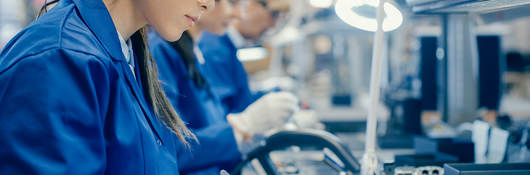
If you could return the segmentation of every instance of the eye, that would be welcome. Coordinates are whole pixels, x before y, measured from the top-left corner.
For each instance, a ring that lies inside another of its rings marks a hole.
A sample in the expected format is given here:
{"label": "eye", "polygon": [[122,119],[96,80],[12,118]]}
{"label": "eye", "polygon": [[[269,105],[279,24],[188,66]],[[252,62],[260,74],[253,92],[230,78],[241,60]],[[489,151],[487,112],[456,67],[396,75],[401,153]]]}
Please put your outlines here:
{"label": "eye", "polygon": [[258,3],[263,6],[263,7],[267,9],[268,5],[266,1],[262,0],[259,0]]}

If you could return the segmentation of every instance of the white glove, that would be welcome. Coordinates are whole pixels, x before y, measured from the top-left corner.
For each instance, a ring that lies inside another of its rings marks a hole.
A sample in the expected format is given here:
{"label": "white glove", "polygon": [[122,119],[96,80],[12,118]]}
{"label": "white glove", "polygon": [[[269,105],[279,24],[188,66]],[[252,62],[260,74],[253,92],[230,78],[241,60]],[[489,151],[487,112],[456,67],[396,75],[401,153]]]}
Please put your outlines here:
{"label": "white glove", "polygon": [[325,129],[324,125],[321,123],[317,115],[316,111],[312,110],[301,110],[299,111],[293,115],[294,122],[296,123],[297,127],[302,128],[321,129]]}
{"label": "white glove", "polygon": [[262,133],[273,128],[283,126],[292,115],[299,109],[298,104],[298,99],[292,94],[288,92],[274,92],[265,95],[250,105],[242,112],[238,114],[229,114],[228,119],[234,128],[234,129],[244,135],[245,140],[258,133]]}

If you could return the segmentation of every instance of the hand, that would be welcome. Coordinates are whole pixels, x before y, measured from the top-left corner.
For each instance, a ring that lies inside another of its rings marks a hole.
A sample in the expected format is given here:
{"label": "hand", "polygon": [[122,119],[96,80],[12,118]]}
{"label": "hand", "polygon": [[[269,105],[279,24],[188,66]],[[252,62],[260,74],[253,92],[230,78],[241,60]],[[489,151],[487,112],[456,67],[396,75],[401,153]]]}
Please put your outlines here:
{"label": "hand", "polygon": [[316,111],[312,110],[306,110],[301,110],[297,112],[293,115],[294,122],[295,122],[297,127],[302,128],[321,129],[325,129],[324,125],[321,123],[317,115]]}
{"label": "hand", "polygon": [[273,92],[262,97],[252,104],[247,107],[242,113],[236,114],[230,114],[228,117],[229,122],[231,123],[235,130],[243,134],[244,140],[245,140],[257,133],[262,133],[270,129],[281,126],[286,123],[289,118],[299,109],[298,104],[298,99],[292,94],[288,92]]}

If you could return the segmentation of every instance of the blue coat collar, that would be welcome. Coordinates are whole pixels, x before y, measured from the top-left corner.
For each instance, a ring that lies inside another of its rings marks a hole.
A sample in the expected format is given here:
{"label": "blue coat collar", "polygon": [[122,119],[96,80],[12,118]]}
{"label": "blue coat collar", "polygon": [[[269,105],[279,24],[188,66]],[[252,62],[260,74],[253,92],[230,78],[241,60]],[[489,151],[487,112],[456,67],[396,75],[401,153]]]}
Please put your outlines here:
{"label": "blue coat collar", "polygon": [[106,51],[110,54],[113,60],[118,61],[125,61],[125,57],[122,53],[117,31],[110,15],[107,9],[102,0],[70,0],[75,3],[83,19],[87,25],[104,47]]}

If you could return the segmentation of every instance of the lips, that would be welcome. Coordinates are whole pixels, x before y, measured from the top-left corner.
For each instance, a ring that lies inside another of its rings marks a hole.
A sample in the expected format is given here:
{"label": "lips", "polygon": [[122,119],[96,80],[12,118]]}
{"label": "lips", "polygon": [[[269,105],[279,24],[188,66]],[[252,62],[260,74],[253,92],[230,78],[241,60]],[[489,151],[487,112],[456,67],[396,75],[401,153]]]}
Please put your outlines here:
{"label": "lips", "polygon": [[187,15],[184,16],[188,19],[188,22],[191,27],[192,26],[198,21],[198,18],[196,17],[191,16]]}

